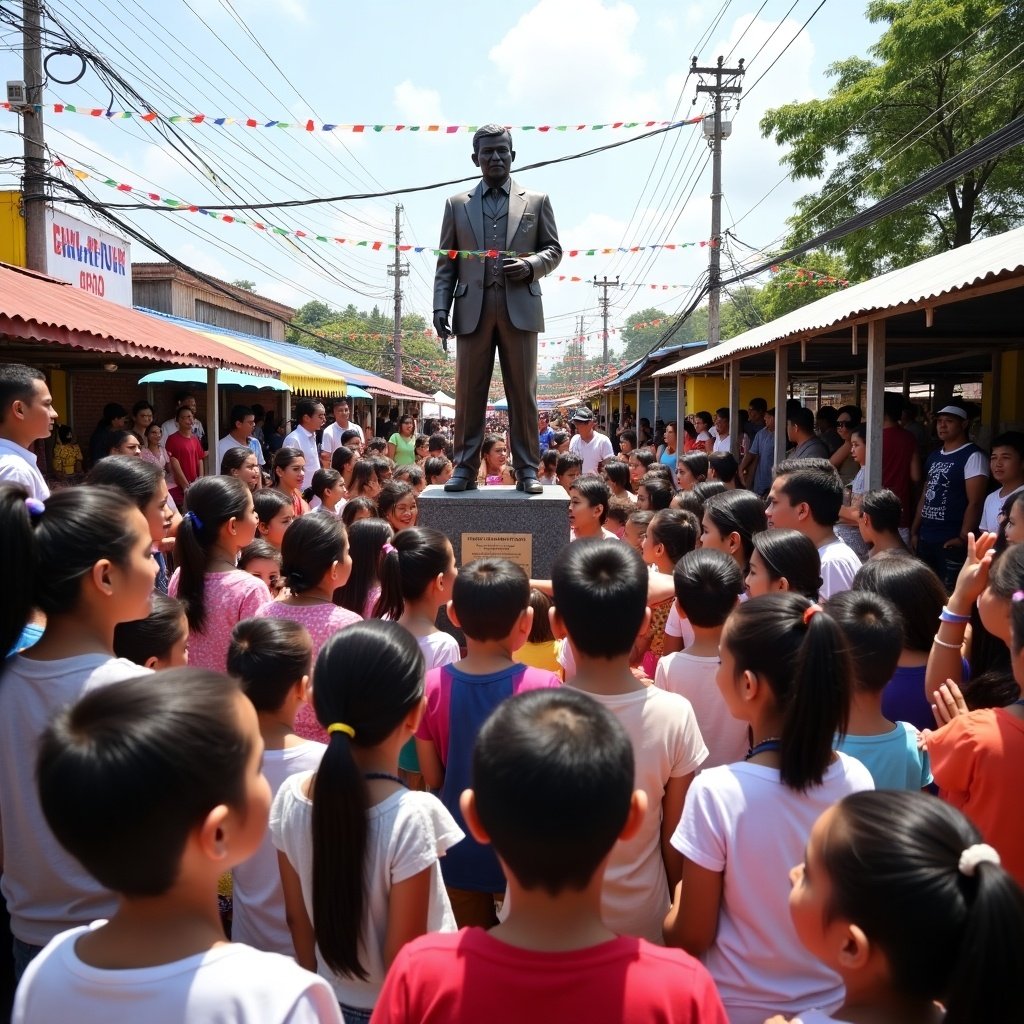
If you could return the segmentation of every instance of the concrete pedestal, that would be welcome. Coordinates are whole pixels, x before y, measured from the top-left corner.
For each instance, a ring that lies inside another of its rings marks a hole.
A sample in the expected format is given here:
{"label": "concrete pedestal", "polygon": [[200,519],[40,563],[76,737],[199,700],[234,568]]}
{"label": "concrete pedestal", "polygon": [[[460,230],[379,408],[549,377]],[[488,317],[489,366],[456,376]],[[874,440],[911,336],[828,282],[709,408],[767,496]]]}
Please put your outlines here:
{"label": "concrete pedestal", "polygon": [[425,488],[418,498],[418,524],[442,531],[451,540],[457,565],[461,566],[478,557],[504,557],[523,566],[531,578],[550,578],[553,560],[569,540],[568,496],[561,486],[545,486],[543,495],[527,495],[510,486],[485,486],[473,491],[449,494],[439,484]]}

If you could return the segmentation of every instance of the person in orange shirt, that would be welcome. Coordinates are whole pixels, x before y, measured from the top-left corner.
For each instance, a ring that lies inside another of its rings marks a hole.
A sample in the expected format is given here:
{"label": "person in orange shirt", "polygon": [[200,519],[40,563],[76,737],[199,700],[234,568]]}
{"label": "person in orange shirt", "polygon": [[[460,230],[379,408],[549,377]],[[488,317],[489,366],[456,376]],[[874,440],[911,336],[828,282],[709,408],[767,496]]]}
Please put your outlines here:
{"label": "person in orange shirt", "polygon": [[[980,831],[985,841],[997,850],[1006,869],[1019,884],[1024,884],[1024,820],[1017,809],[1020,780],[1024,777],[1024,700],[1018,699],[1007,707],[979,709],[958,715],[937,731],[925,732],[925,739],[935,781],[940,787],[943,798],[966,814]],[[1013,592],[1011,603],[1011,661],[1014,677],[1019,685],[1024,678],[1024,589]]]}

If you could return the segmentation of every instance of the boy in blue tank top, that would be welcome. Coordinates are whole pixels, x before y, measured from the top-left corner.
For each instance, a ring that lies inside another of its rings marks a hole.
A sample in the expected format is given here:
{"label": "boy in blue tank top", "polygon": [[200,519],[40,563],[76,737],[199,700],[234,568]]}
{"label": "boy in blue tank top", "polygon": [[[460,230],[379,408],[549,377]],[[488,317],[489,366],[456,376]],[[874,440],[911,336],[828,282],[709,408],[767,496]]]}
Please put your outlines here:
{"label": "boy in blue tank top", "polygon": [[496,902],[504,896],[506,880],[493,849],[471,838],[461,813],[460,795],[471,786],[470,770],[473,747],[482,725],[499,704],[515,693],[560,686],[560,679],[553,673],[514,662],[511,655],[527,642],[533,620],[529,581],[523,569],[503,559],[479,559],[460,569],[447,607],[449,619],[465,634],[467,654],[460,662],[427,672],[425,690],[426,708],[415,738],[423,777],[467,834],[458,851],[453,847],[442,860],[442,871],[458,927],[497,925]]}

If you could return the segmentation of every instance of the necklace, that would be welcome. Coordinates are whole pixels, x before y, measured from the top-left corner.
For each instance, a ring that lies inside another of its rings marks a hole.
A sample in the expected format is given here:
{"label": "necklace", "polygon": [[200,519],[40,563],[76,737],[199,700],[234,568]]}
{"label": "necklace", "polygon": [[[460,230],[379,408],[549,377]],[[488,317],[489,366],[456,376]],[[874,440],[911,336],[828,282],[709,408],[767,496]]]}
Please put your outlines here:
{"label": "necklace", "polygon": [[407,785],[402,779],[395,775],[384,772],[368,772],[364,774],[364,779],[369,780],[378,780],[395,782],[404,788],[408,789]]}
{"label": "necklace", "polygon": [[769,737],[752,746],[746,755],[744,760],[748,761],[759,754],[765,752],[772,752],[781,750],[781,737]]}

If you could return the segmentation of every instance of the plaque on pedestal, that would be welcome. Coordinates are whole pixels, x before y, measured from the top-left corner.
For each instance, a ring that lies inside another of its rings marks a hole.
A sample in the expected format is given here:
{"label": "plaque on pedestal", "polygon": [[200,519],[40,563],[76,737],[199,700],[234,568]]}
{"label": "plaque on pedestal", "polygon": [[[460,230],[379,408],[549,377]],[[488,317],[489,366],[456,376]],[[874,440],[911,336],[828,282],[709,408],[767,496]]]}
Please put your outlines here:
{"label": "plaque on pedestal", "polygon": [[481,557],[505,558],[521,566],[531,578],[550,578],[552,564],[557,554],[569,540],[568,496],[561,486],[546,486],[542,495],[527,495],[510,486],[488,486],[456,494],[446,493],[441,485],[426,487],[419,497],[418,525],[437,529],[450,539],[459,567]]}

